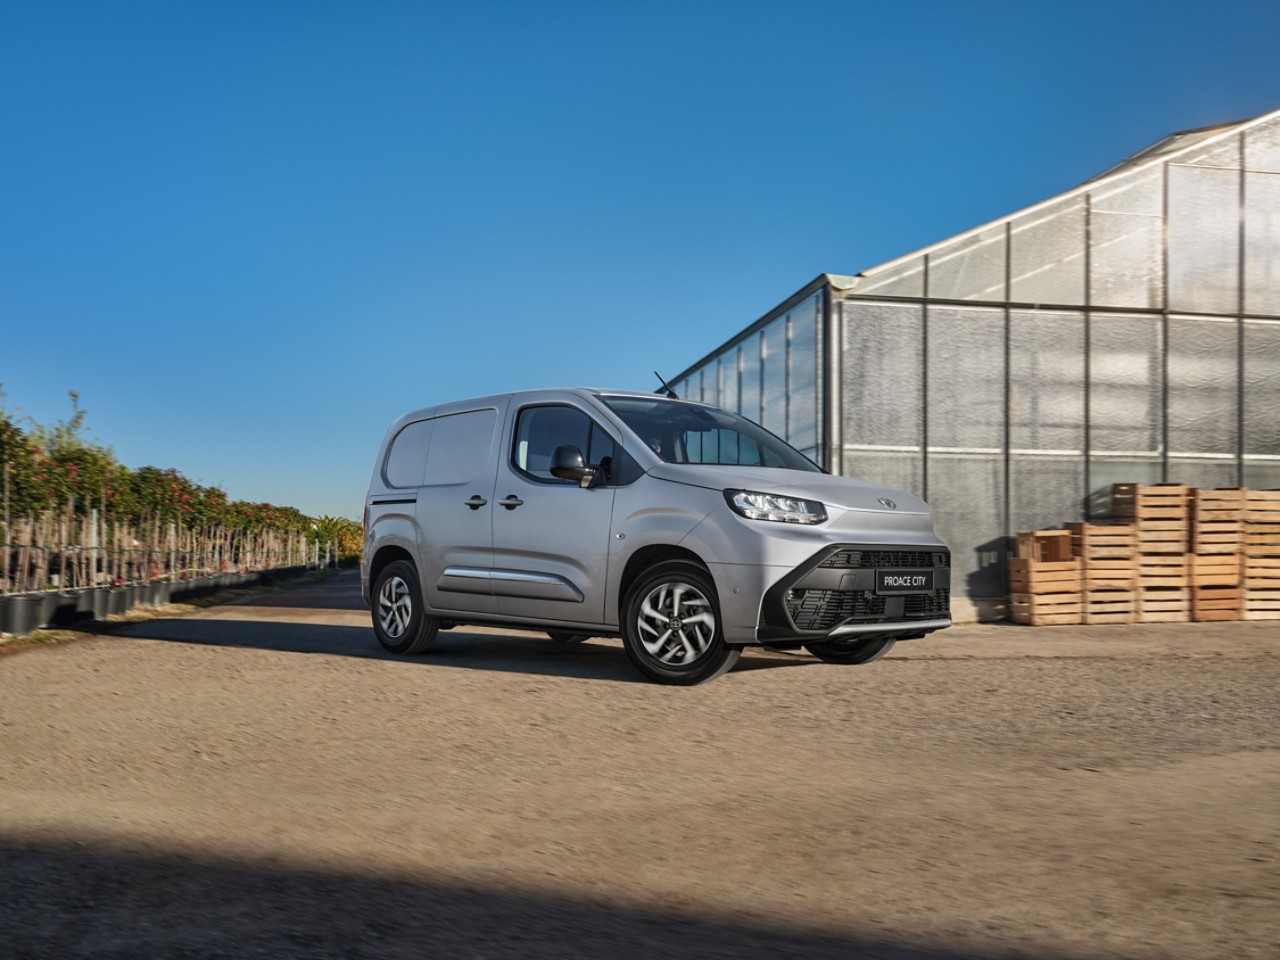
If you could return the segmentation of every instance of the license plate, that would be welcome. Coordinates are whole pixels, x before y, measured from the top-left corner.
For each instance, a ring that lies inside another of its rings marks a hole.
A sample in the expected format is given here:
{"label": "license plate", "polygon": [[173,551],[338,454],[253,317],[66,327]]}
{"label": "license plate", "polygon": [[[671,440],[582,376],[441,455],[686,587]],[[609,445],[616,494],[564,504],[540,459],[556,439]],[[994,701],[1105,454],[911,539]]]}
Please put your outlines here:
{"label": "license plate", "polygon": [[930,593],[934,591],[934,571],[930,569],[876,569],[875,574],[875,594],[880,595],[904,595]]}

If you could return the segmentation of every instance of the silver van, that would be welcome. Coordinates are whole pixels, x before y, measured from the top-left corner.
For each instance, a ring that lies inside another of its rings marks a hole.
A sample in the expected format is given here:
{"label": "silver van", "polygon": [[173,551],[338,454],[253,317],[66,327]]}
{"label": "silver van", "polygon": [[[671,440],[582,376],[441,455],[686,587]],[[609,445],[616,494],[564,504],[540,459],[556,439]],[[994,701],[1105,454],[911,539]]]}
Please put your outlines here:
{"label": "silver van", "polygon": [[878,659],[896,642],[949,626],[950,553],[934,532],[930,507],[912,494],[830,474],[754,422],[712,406],[649,394],[589,389],[554,389],[498,395],[413,411],[394,422],[380,447],[366,500],[362,586],[379,642],[393,654],[422,654],[443,628],[466,623],[539,630],[562,642],[619,634],[632,664],[653,681],[686,685],[708,681],[731,669],[746,644],[806,650],[824,661],[857,665]]}

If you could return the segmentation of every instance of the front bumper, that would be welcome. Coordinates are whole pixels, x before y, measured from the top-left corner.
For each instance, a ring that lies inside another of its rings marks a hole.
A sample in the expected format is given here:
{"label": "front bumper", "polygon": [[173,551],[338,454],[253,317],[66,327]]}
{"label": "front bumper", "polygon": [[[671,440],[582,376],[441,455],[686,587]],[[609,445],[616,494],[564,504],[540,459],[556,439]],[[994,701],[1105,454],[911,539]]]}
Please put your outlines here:
{"label": "front bumper", "polygon": [[[773,584],[764,594],[756,633],[757,643],[794,644],[841,637],[910,639],[951,625],[949,604],[951,587],[950,552],[939,546],[840,543],[828,545]],[[933,571],[933,590],[927,593],[900,595],[878,595],[875,590],[875,571],[882,568],[898,570],[929,569]]]}

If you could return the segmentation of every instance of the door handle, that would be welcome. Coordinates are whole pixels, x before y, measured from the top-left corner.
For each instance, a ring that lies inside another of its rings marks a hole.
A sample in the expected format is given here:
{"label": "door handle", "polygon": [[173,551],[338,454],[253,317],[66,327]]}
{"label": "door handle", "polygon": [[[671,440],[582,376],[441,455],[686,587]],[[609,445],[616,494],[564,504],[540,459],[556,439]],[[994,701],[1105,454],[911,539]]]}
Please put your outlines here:
{"label": "door handle", "polygon": [[474,495],[469,499],[463,502],[464,504],[474,511],[487,504],[488,501],[478,495]]}
{"label": "door handle", "polygon": [[514,495],[509,495],[500,501],[499,500],[500,505],[509,510],[513,510],[525,502]]}

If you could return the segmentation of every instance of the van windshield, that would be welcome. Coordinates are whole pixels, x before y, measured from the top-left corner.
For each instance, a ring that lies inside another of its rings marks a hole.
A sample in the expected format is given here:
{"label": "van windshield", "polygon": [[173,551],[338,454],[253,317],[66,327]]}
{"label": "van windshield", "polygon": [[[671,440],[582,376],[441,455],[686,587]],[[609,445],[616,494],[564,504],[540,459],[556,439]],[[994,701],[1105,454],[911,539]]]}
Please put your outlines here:
{"label": "van windshield", "polygon": [[715,407],[661,398],[624,397],[603,395],[598,398],[644,442],[666,462],[677,464],[744,465],[824,472],[816,464],[780,439],[744,417]]}

